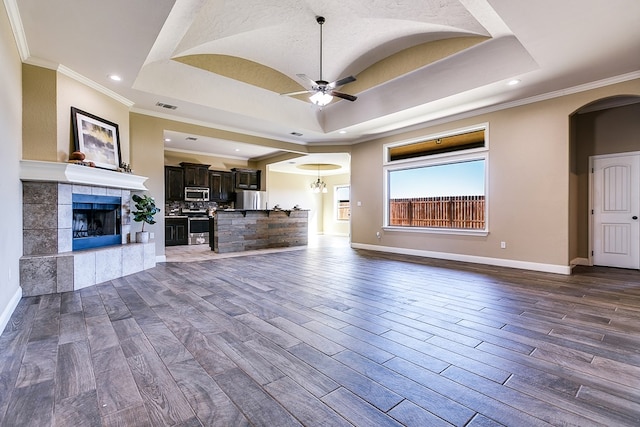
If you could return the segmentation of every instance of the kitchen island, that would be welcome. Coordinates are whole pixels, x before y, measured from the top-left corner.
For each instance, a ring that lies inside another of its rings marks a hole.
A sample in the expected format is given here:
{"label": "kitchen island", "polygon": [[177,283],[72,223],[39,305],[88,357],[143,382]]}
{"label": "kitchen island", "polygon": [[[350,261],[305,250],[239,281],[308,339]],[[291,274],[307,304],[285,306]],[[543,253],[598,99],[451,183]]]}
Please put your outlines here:
{"label": "kitchen island", "polygon": [[273,248],[308,245],[308,210],[218,210],[210,220],[209,239],[211,249],[218,253],[226,253],[269,248]]}

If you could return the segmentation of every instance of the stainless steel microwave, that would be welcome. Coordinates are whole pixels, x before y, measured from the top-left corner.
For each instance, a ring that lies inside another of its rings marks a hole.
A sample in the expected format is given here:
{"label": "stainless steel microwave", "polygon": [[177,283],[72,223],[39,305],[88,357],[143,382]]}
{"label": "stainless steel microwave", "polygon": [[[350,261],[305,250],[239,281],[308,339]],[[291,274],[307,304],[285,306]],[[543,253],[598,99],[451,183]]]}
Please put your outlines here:
{"label": "stainless steel microwave", "polygon": [[185,187],[185,193],[184,200],[193,202],[200,201],[205,201],[205,202],[209,201],[209,188],[199,187]]}

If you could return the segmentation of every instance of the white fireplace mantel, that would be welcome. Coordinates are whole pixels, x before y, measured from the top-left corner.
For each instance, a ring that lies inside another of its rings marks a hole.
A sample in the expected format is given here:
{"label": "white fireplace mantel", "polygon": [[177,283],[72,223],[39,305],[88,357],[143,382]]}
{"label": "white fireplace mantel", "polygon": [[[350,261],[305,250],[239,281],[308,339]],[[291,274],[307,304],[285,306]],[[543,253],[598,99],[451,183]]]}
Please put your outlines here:
{"label": "white fireplace mantel", "polygon": [[144,182],[148,179],[147,177],[103,169],[68,163],[27,160],[20,160],[20,179],[23,181],[44,181],[70,183],[108,187],[142,191],[149,190],[144,186]]}

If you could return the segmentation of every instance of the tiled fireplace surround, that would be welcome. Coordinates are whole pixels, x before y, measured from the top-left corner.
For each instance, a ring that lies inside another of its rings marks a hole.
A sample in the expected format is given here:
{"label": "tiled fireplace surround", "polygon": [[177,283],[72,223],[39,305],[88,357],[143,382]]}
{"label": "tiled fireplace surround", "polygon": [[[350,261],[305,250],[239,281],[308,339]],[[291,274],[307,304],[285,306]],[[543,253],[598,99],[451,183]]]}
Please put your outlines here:
{"label": "tiled fireplace surround", "polygon": [[[24,296],[32,296],[76,290],[141,271],[155,266],[155,243],[140,244],[131,242],[130,196],[132,190],[144,190],[142,183],[145,178],[112,171],[98,170],[82,166],[60,163],[21,161],[21,178],[23,182],[23,256],[20,260],[20,280]],[[72,251],[72,194],[104,195],[121,197],[122,221],[121,228],[122,244],[100,248]]]}

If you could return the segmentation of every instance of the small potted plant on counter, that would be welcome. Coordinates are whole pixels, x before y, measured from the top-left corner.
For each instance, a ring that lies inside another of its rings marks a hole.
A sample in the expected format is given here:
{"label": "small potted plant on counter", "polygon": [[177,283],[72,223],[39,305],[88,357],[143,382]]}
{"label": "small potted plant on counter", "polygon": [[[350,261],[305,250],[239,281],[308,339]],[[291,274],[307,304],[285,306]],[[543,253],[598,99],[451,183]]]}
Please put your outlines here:
{"label": "small potted plant on counter", "polygon": [[135,222],[142,222],[142,229],[140,232],[136,232],[136,242],[141,243],[147,243],[149,240],[149,232],[144,230],[145,223],[152,225],[156,223],[153,216],[161,210],[156,207],[154,198],[148,195],[142,196],[135,194],[131,196],[135,204],[136,211],[133,212]]}

